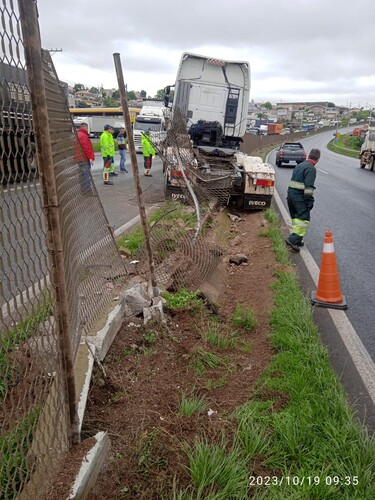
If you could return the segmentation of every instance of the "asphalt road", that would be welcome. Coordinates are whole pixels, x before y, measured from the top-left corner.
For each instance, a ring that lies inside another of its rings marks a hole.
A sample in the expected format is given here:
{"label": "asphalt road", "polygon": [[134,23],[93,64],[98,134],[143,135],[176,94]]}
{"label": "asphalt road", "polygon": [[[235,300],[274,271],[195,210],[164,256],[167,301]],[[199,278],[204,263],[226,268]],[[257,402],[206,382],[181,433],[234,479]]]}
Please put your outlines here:
{"label": "asphalt road", "polygon": [[[306,245],[318,265],[320,265],[325,231],[332,230],[342,292],[345,296],[348,304],[347,315],[349,319],[373,361],[375,361],[375,317],[374,298],[375,268],[371,261],[372,253],[375,243],[375,227],[372,220],[375,196],[375,172],[359,169],[359,160],[330,152],[325,146],[332,137],[332,132],[307,137],[301,141],[308,152],[311,148],[318,148],[323,152],[317,167],[317,174],[315,198],[315,205],[311,214],[311,224],[305,239]],[[293,166],[284,165],[282,168],[276,167],[276,188],[286,208],[286,199],[287,185],[292,173]],[[269,158],[270,163],[275,164],[275,154],[273,151]]]}

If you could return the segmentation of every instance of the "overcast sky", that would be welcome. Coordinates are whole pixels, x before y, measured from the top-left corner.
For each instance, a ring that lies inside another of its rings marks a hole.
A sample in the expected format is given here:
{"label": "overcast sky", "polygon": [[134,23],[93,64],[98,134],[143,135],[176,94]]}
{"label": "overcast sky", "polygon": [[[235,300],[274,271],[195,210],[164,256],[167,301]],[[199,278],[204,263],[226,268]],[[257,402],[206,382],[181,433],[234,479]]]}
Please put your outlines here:
{"label": "overcast sky", "polygon": [[250,98],[258,102],[322,101],[328,100],[340,105],[370,107],[375,105],[375,31],[374,26],[375,0],[200,0],[196,1],[176,0],[38,0],[39,18],[43,47],[47,49],[63,49],[62,53],[52,56],[60,79],[69,83],[81,83],[90,87],[102,85],[106,88],[118,88],[112,53],[120,52],[127,90],[145,90],[152,98],[157,90],[174,83],[180,57],[184,51],[224,59],[249,61],[251,69],[251,85]]}

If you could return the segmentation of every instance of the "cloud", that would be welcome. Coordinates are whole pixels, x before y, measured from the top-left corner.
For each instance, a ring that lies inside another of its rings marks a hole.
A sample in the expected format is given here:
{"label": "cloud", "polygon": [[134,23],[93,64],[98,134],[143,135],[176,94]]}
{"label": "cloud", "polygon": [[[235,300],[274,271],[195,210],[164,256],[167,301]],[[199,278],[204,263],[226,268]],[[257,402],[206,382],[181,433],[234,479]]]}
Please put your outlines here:
{"label": "cloud", "polygon": [[118,1],[79,0],[38,2],[43,45],[47,48],[60,47],[65,51],[65,56],[56,54],[54,58],[57,70],[69,71],[68,60],[76,66],[69,79],[74,81],[77,68],[75,57],[79,55],[86,79],[102,77],[103,81],[116,87],[112,53],[119,52],[123,61],[125,80],[134,90],[145,89],[151,94],[174,80],[182,52],[187,51],[223,58],[249,61],[252,69],[252,89],[257,91],[268,86],[270,80],[274,80],[273,95],[308,96],[329,92],[332,97],[356,96],[358,100],[375,100],[371,85],[359,85],[360,79],[372,80],[375,75],[373,52],[375,40],[371,14],[374,10],[372,0],[358,0],[355,4],[338,0],[263,0],[259,2],[238,0],[234,3],[221,0],[205,0],[196,4],[178,0],[172,2],[161,0],[157,3],[146,0],[139,2],[129,0],[120,5]]}

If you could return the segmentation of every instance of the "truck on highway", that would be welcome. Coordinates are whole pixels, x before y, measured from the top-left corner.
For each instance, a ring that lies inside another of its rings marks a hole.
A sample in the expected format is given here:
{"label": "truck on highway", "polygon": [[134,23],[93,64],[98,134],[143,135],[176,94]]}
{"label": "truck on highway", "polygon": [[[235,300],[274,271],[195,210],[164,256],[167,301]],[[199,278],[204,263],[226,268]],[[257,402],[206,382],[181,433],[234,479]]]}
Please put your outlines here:
{"label": "truck on highway", "polygon": [[367,166],[373,172],[375,165],[375,127],[369,127],[365,135],[364,141],[361,147],[360,154],[360,168],[364,168]]}
{"label": "truck on highway", "polygon": [[164,106],[147,106],[143,106],[139,114],[135,119],[133,127],[133,134],[135,149],[137,153],[142,153],[142,148],[141,137],[143,132],[149,133],[150,132],[154,132],[158,133],[165,130],[166,114],[166,110]]}
{"label": "truck on highway", "polygon": [[111,125],[114,129],[114,137],[116,137],[121,127],[125,128],[124,120],[121,120],[119,116],[112,116],[114,117],[106,116],[84,116],[82,117],[75,117],[73,121],[75,127],[77,130],[82,122],[87,123],[88,127],[88,131],[89,137],[94,138],[99,138],[104,129],[104,126],[107,124]]}
{"label": "truck on highway", "polygon": [[[263,162],[259,157],[252,157],[240,152],[242,138],[246,131],[250,86],[250,70],[249,63],[244,61],[230,61],[183,52],[177,74],[172,110],[172,125],[175,112],[183,116],[186,121],[189,136],[195,158],[190,164],[195,166],[189,169],[189,174],[192,184],[209,185],[214,189],[220,190],[220,186],[224,186],[228,196],[226,200],[227,205],[240,209],[263,209],[269,207],[274,192],[275,174],[273,166]],[[169,151],[169,161],[163,162],[165,174],[165,193],[167,197],[184,198],[178,164],[173,164],[173,154]],[[168,106],[170,87],[166,88],[165,102]],[[168,151],[163,157],[168,159]]]}

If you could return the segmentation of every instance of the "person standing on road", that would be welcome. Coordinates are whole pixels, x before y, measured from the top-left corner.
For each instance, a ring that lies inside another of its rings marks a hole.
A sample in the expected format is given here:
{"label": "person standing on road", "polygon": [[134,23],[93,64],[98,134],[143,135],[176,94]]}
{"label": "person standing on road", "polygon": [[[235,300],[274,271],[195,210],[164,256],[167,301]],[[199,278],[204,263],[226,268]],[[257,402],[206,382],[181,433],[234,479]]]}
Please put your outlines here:
{"label": "person standing on road", "polygon": [[142,151],[144,159],[144,175],[152,178],[152,174],[150,172],[152,165],[152,160],[155,155],[155,150],[153,146],[150,138],[148,134],[151,132],[151,129],[148,129],[147,132],[142,132],[141,143],[142,141]]}
{"label": "person standing on road", "polygon": [[121,127],[118,135],[117,136],[118,147],[120,156],[120,171],[125,173],[128,172],[125,165],[126,161],[126,139],[125,128]]}
{"label": "person standing on road", "polygon": [[113,128],[109,124],[105,124],[103,132],[100,137],[100,148],[103,159],[103,179],[105,185],[113,185],[113,182],[109,181],[109,176],[115,176],[119,175],[114,171],[114,162],[115,148],[113,134]]}
{"label": "person standing on road", "polygon": [[95,158],[94,150],[90,139],[88,133],[88,123],[82,122],[77,132],[78,140],[81,146],[85,161],[80,161],[79,163],[81,170],[83,178],[83,186],[85,191],[91,193],[92,190],[89,172],[94,162]]}
{"label": "person standing on road", "polygon": [[315,165],[319,161],[321,154],[319,149],[311,149],[307,160],[299,164],[294,168],[292,176],[288,186],[287,201],[292,223],[291,233],[285,241],[294,251],[299,252],[300,247],[304,245],[303,240],[310,223],[310,212],[314,205],[314,196],[316,173]]}

